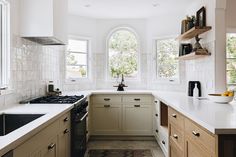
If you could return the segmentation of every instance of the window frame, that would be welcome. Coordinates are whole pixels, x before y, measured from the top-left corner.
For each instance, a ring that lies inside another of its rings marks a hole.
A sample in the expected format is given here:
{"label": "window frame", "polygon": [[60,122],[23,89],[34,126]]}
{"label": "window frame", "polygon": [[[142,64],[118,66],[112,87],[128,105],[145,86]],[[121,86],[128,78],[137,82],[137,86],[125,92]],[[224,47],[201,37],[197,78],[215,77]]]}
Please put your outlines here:
{"label": "window frame", "polygon": [[5,89],[9,88],[10,84],[10,4],[8,1],[4,0],[0,0],[0,4],[3,6],[2,9],[2,29],[1,27],[2,38],[0,41],[2,46],[0,47],[2,50],[0,53],[0,60],[1,58],[0,65],[0,88]]}
{"label": "window frame", "polygon": [[[228,83],[228,78],[227,80],[228,76],[227,74],[229,70],[230,71],[234,71],[232,70],[227,69],[227,61],[230,60],[235,60],[236,62],[236,57],[234,58],[228,58],[227,55],[227,49],[226,51],[226,86],[227,88],[234,87],[236,86],[236,83]],[[235,31],[231,29],[231,31],[228,30],[226,34],[226,50],[227,48],[227,40],[228,34],[235,34],[236,36],[236,28]]]}
{"label": "window frame", "polygon": [[139,36],[135,29],[131,28],[133,27],[125,26],[119,26],[121,27],[117,27],[111,30],[107,36],[106,43],[106,58],[105,75],[106,81],[114,82],[115,81],[119,81],[121,80],[121,76],[118,78],[114,78],[110,76],[109,65],[109,42],[112,35],[118,31],[119,31],[123,30],[128,31],[134,34],[136,38],[138,44],[137,53],[137,77],[133,78],[129,78],[125,77],[125,81],[141,81],[141,49],[141,41]]}
{"label": "window frame", "polygon": [[81,52],[77,52],[71,51],[72,53],[87,54],[87,77],[81,78],[72,78],[70,79],[66,77],[67,73],[67,64],[66,61],[67,63],[66,53],[69,51],[67,50],[66,49],[65,58],[65,77],[66,83],[70,84],[71,83],[78,83],[82,81],[89,81],[91,78],[91,60],[90,62],[91,58],[90,59],[91,55],[91,38],[87,37],[73,35],[69,35],[68,39],[77,40],[86,41],[88,42],[87,47],[87,53]]}
{"label": "window frame", "polygon": [[[154,83],[167,84],[180,84],[180,76],[181,78],[180,74],[181,68],[180,70],[181,64],[180,66],[180,62],[178,59],[178,66],[177,70],[178,68],[177,78],[170,78],[168,79],[159,77],[158,70],[158,66],[157,53],[158,55],[157,48],[157,41],[160,40],[174,39],[178,36],[176,35],[170,35],[172,36],[167,36],[157,37],[153,38],[153,45],[152,43],[153,47],[153,61],[154,61],[153,65],[153,69],[155,69],[155,75],[153,77],[153,81]],[[179,41],[178,44],[180,44]]]}

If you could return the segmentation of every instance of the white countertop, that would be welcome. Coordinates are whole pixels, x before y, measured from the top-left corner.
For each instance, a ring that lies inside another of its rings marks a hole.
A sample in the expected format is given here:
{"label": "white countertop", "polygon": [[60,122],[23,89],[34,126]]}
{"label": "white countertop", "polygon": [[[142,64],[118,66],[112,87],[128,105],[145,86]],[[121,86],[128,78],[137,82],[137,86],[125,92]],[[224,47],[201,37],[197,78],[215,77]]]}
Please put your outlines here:
{"label": "white countertop", "polygon": [[[122,92],[115,91],[109,90],[92,90],[90,91],[77,91],[63,92],[63,95],[82,95],[89,96],[95,94],[151,94],[167,105],[173,108],[181,113],[190,119],[194,121],[214,134],[236,134],[236,104],[220,104],[214,103],[208,100],[200,100],[189,97],[184,93],[170,92],[165,92],[149,90],[130,90]],[[45,115],[12,132],[5,136],[0,136],[0,156],[7,152],[9,150],[15,147],[29,138],[35,134],[68,111],[73,108],[72,104],[28,104],[24,105],[19,105],[15,107],[5,110],[0,111],[0,114],[5,113],[40,114],[45,114]]]}
{"label": "white countertop", "polygon": [[0,114],[6,113],[4,114],[46,114],[41,117],[27,124],[4,136],[0,136],[0,156],[1,156],[13,148],[14,148],[35,134],[55,120],[73,108],[73,104],[27,104],[23,105],[19,105],[15,107],[8,109],[0,111]]}

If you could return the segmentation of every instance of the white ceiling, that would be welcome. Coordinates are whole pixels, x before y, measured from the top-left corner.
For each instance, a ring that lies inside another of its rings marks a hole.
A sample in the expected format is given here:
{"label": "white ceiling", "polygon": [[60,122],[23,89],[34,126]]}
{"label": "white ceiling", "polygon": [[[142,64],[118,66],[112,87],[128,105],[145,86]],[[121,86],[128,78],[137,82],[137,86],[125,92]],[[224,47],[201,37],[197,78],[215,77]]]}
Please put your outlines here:
{"label": "white ceiling", "polygon": [[183,12],[185,9],[187,7],[197,0],[69,0],[69,13],[81,16],[96,18],[145,18],[162,15],[162,14],[166,14],[172,12]]}

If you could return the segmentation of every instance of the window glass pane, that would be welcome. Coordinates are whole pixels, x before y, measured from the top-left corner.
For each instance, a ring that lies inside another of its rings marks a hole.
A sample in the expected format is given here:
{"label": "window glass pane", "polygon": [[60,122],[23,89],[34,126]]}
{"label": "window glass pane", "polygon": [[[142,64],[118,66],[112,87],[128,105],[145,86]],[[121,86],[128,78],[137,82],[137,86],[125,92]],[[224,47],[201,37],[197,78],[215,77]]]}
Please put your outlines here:
{"label": "window glass pane", "polygon": [[88,42],[85,40],[74,40],[70,39],[69,41],[68,48],[69,51],[78,52],[82,52],[86,53],[87,52],[87,48],[88,44],[87,46]]}
{"label": "window glass pane", "polygon": [[87,65],[87,54],[75,53],[71,53],[69,52],[67,56],[67,65]]}
{"label": "window glass pane", "polygon": [[165,79],[174,78],[178,78],[178,65],[179,63],[177,58],[178,56],[178,43],[173,39],[165,39],[163,40],[157,40],[157,44],[156,42],[157,48],[157,77],[160,78],[167,78]]}
{"label": "window glass pane", "polygon": [[86,78],[87,76],[87,66],[67,66],[66,71],[67,69],[67,79],[80,78]]}
{"label": "window glass pane", "polygon": [[228,34],[227,36],[227,40],[226,44],[227,44],[226,50],[227,54],[227,58],[236,58],[236,34]]}
{"label": "window glass pane", "polygon": [[236,70],[236,58],[234,59],[227,59],[227,70]]}
{"label": "window glass pane", "polygon": [[226,63],[227,61],[227,81],[228,87],[229,87],[236,86],[232,84],[236,84],[236,34],[227,34],[226,50],[227,58]]}
{"label": "window glass pane", "polygon": [[138,71],[138,42],[136,38],[135,34],[127,30],[119,30],[112,34],[109,41],[109,72],[111,77],[115,78],[124,74],[125,77],[133,78],[137,77]]}

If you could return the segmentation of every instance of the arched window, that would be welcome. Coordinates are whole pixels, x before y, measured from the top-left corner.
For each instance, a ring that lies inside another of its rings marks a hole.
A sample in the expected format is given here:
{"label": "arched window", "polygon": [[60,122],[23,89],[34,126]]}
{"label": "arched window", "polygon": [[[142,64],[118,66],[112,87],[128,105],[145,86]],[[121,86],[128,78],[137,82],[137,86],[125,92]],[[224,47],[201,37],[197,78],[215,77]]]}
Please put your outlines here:
{"label": "arched window", "polygon": [[112,78],[117,78],[123,74],[126,78],[137,78],[138,74],[138,52],[139,44],[136,33],[135,32],[128,28],[119,28],[112,32],[108,40],[108,73],[111,79]]}

